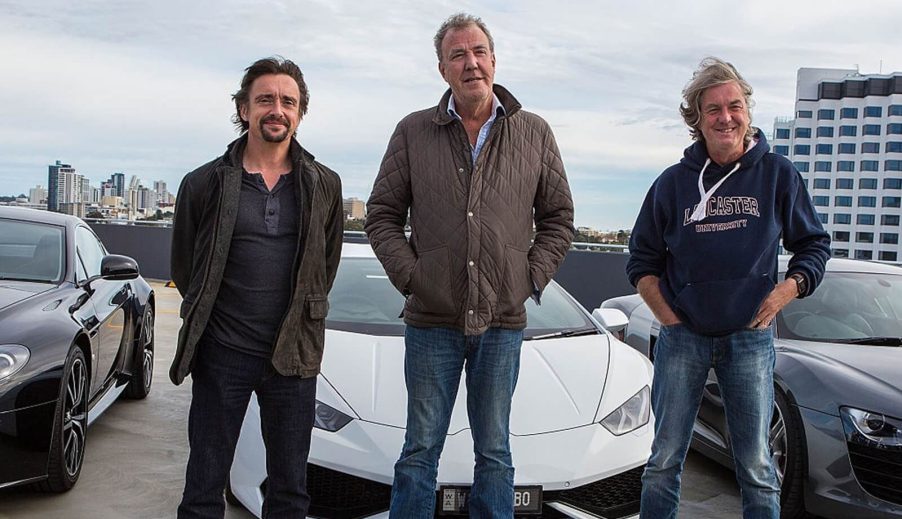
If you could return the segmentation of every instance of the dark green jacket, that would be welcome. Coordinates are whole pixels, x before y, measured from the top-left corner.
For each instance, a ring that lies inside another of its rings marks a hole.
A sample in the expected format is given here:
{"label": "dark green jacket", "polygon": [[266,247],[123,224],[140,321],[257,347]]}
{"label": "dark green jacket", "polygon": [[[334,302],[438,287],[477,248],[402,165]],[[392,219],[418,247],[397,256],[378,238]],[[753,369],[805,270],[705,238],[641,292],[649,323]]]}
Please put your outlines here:
{"label": "dark green jacket", "polygon": [[[177,350],[170,369],[170,379],[179,385],[192,369],[197,344],[203,333],[212,311],[225,268],[238,209],[242,170],[241,157],[247,137],[243,136],[230,144],[225,154],[190,173],[182,180],[176,200],[171,257],[171,276],[183,298],[179,314],[183,321],[179,334]],[[287,376],[311,377],[319,374],[324,343],[325,318],[328,311],[328,296],[339,264],[343,229],[343,206],[340,179],[336,173],[319,163],[293,139],[291,157],[300,157],[294,169],[299,178],[295,183],[301,223],[294,269],[292,295],[274,344],[272,362],[278,372]]]}

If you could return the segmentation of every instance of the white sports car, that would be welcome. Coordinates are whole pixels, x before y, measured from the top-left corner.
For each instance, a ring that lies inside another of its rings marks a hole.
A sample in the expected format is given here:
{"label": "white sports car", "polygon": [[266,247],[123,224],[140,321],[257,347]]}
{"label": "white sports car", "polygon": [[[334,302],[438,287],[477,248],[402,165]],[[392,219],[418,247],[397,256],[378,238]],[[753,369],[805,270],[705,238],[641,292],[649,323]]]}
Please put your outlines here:
{"label": "white sports car", "polygon": [[[540,306],[527,302],[529,324],[522,348],[520,373],[511,415],[511,446],[516,470],[516,513],[545,517],[604,518],[634,517],[638,512],[642,470],[650,452],[654,424],[650,409],[651,363],[634,349],[617,340],[557,284],[552,283],[545,289]],[[404,441],[406,417],[406,392],[403,373],[404,325],[399,315],[405,299],[393,288],[368,244],[346,244],[330,300],[325,355],[317,388],[317,414],[308,466],[308,490],[311,496],[310,516],[328,518],[387,517],[394,466]],[[436,515],[466,514],[466,496],[472,480],[474,457],[466,410],[466,388],[461,383],[438,473]],[[260,431],[258,403],[252,399],[244,422],[230,477],[229,500],[260,516],[266,480],[264,447]]]}

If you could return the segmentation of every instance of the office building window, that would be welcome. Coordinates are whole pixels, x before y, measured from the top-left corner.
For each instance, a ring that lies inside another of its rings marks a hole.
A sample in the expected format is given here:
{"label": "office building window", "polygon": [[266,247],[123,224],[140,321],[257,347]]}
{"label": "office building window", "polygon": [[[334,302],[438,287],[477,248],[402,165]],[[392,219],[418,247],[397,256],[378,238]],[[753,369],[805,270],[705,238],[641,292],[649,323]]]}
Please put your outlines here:
{"label": "office building window", "polygon": [[895,160],[891,159],[884,162],[884,171],[902,171],[902,160]]}
{"label": "office building window", "polygon": [[860,171],[864,172],[865,171],[878,171],[879,162],[875,160],[862,160],[860,163]]}
{"label": "office building window", "polygon": [[887,125],[887,135],[902,135],[902,123],[891,123]]}
{"label": "office building window", "polygon": [[902,141],[891,141],[886,143],[885,148],[885,153],[902,153]]}
{"label": "office building window", "polygon": [[854,154],[856,151],[856,143],[838,143],[838,154]]}
{"label": "office building window", "polygon": [[847,107],[841,109],[840,119],[854,119],[858,117],[858,109],[856,108]]}
{"label": "office building window", "polygon": [[839,207],[852,207],[852,196],[836,196],[834,199],[834,206]]}
{"label": "office building window", "polygon": [[902,189],[902,178],[885,178],[883,182],[883,189],[890,189],[897,190]]}
{"label": "office building window", "polygon": [[842,172],[854,172],[855,168],[854,167],[854,161],[837,161],[837,171]]}
{"label": "office building window", "polygon": [[902,116],[902,105],[890,105],[888,108],[888,115],[891,116]]}
{"label": "office building window", "polygon": [[831,109],[818,109],[817,120],[831,120],[835,119],[835,110]]}
{"label": "office building window", "polygon": [[818,178],[814,180],[814,186],[813,184],[814,189],[830,189],[831,180],[828,178]]}
{"label": "office building window", "polygon": [[881,215],[881,225],[888,226],[900,226],[900,215]]}
{"label": "office building window", "polygon": [[871,214],[858,214],[856,218],[857,225],[875,225],[875,215]]}
{"label": "office building window", "polygon": [[799,128],[795,128],[795,137],[798,138],[810,138],[811,136],[811,128],[801,127],[797,127]]}
{"label": "office building window", "polygon": [[787,145],[776,145],[773,147],[774,153],[781,155],[786,156],[790,155],[789,154],[789,146]]}
{"label": "office building window", "polygon": [[830,172],[832,169],[832,163],[828,161],[816,161],[814,169],[815,172]]}
{"label": "office building window", "polygon": [[812,118],[812,111],[810,110],[801,110],[797,111],[797,118],[804,119],[808,119]]}
{"label": "office building window", "polygon": [[849,253],[848,249],[833,249],[832,252],[832,257],[839,258],[847,258],[849,257]]}
{"label": "office building window", "polygon": [[856,232],[856,242],[861,243],[873,243],[874,239],[874,232]]}
{"label": "office building window", "polygon": [[833,241],[838,242],[850,242],[850,232],[846,231],[834,231],[833,236]]}
{"label": "office building window", "polygon": [[854,189],[854,180],[851,178],[837,178],[836,181],[836,189]]}
{"label": "office building window", "polygon": [[790,129],[786,128],[778,128],[780,129],[776,129],[776,139],[789,139],[791,135],[790,133]]}
{"label": "office building window", "polygon": [[882,117],[882,107],[878,106],[867,106],[864,110],[864,118],[873,117]]}
{"label": "office building window", "polygon": [[[835,213],[834,216],[834,224],[851,224],[851,214],[843,213]],[[821,223],[826,223],[825,221]]]}
{"label": "office building window", "polygon": [[902,207],[902,197],[896,196],[883,196],[882,199],[882,207],[889,208],[897,208]]}
{"label": "office building window", "polygon": [[824,213],[817,213],[818,218],[821,223],[825,224],[829,223],[829,215]]}
{"label": "office building window", "polygon": [[830,126],[818,126],[816,133],[817,137],[834,137],[834,128]]}
{"label": "office building window", "polygon": [[877,189],[878,185],[877,179],[873,178],[860,178],[859,181],[859,189]]}
{"label": "office building window", "polygon": [[814,206],[824,207],[829,206],[829,196],[813,196],[812,199]]}
{"label": "office building window", "polygon": [[845,126],[840,126],[839,130],[839,134],[841,137],[848,136],[852,137],[857,136],[857,126],[843,125]]}
{"label": "office building window", "polygon": [[816,144],[816,154],[820,154],[827,155],[832,154],[833,150],[833,144]]}
{"label": "office building window", "polygon": [[855,250],[855,259],[862,260],[871,260],[873,256],[873,252],[869,250]]}
{"label": "office building window", "polygon": [[876,207],[876,197],[872,196],[858,196],[858,207]]}
{"label": "office building window", "polygon": [[795,145],[794,148],[794,155],[810,155],[810,145]]}
{"label": "office building window", "polygon": [[899,237],[898,233],[880,233],[880,244],[899,244]]}
{"label": "office building window", "polygon": [[879,259],[882,261],[897,262],[897,253],[892,251],[880,251],[879,255]]}
{"label": "office building window", "polygon": [[874,124],[866,124],[862,126],[862,135],[869,136],[880,136],[880,125]]}
{"label": "office building window", "polygon": [[879,153],[879,142],[864,142],[861,146],[861,153]]}

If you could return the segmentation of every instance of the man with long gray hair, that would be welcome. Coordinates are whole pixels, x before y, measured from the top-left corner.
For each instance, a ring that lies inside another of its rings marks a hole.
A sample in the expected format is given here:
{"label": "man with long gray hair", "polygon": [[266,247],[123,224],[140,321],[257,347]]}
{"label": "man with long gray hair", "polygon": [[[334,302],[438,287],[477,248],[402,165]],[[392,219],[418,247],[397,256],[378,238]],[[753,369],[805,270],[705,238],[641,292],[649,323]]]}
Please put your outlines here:
{"label": "man with long gray hair", "polygon": [[[644,202],[632,233],[627,274],[662,326],[655,347],[652,405],[656,421],[652,453],[644,473],[640,517],[650,519],[676,519],[678,509],[681,473],[708,372],[714,368],[723,399],[743,505],[743,517],[777,519],[780,514],[780,490],[771,459],[768,436],[774,398],[773,371],[775,359],[772,324],[777,312],[793,299],[810,295],[822,278],[829,255],[829,235],[824,231],[801,177],[787,159],[770,151],[763,133],[749,124],[752,89],[732,65],[714,57],[703,60],[684,91],[680,110],[694,140],[679,163],[668,168],[655,181]],[[785,249],[792,253],[785,279],[777,281],[777,256],[781,240]]]}
{"label": "man with long gray hair", "polygon": [[[492,36],[480,18],[460,13],[447,19],[434,37],[439,72],[450,87],[437,106],[408,115],[398,125],[391,138],[369,200],[365,230],[393,285],[407,297],[403,313],[406,324],[405,374],[408,393],[406,441],[395,469],[390,516],[395,519],[433,518],[438,462],[449,426],[462,370],[466,369],[467,407],[476,460],[469,512],[473,517],[512,518],[514,507],[514,470],[509,442],[509,414],[519,369],[520,348],[526,323],[525,300],[531,296],[538,299],[562,261],[574,235],[572,199],[557,146],[547,122],[525,110],[507,90],[494,83],[495,59]],[[409,210],[410,240],[404,234]]]}

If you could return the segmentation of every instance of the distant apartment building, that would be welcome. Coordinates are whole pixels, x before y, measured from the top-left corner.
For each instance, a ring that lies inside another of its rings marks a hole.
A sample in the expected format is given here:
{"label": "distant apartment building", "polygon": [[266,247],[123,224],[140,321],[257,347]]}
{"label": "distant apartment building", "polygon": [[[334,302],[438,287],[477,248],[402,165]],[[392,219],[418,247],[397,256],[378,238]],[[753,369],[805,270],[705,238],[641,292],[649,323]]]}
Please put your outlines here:
{"label": "distant apartment building", "polygon": [[48,166],[48,193],[47,198],[48,206],[48,210],[59,212],[59,203],[72,202],[77,195],[80,185],[76,185],[74,181],[74,176],[77,175],[76,171],[70,164],[64,164],[58,160],[53,164]]}
{"label": "distant apartment building", "polygon": [[125,175],[120,172],[114,172],[111,176],[108,182],[112,186],[113,192],[108,196],[113,196],[124,197],[126,193],[125,184]]}
{"label": "distant apartment building", "polygon": [[29,203],[33,205],[47,205],[47,190],[43,186],[39,185],[35,187],[30,189],[28,199]]}
{"label": "distant apartment building", "polygon": [[775,119],[772,151],[788,157],[801,173],[823,224],[832,237],[833,256],[893,262],[902,260],[900,241],[902,210],[902,73],[862,75],[857,70],[804,68],[798,70],[795,117]]}
{"label": "distant apartment building", "polygon": [[346,219],[354,219],[361,220],[365,218],[365,202],[354,197],[343,199],[343,204],[345,216]]}

